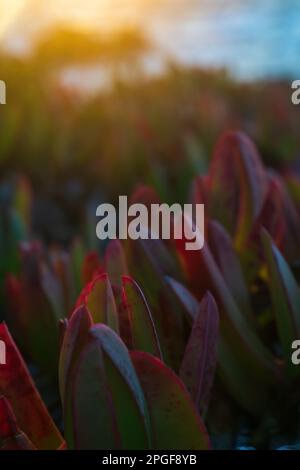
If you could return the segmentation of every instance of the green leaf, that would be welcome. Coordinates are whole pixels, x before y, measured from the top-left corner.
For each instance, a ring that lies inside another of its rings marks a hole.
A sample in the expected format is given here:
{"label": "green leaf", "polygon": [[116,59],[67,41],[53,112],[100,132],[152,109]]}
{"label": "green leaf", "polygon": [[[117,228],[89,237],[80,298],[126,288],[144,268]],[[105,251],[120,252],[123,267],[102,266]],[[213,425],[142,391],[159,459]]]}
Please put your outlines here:
{"label": "green leaf", "polygon": [[22,351],[36,364],[56,378],[59,353],[59,320],[63,318],[63,301],[61,288],[56,277],[45,261],[44,253],[39,243],[31,243],[22,246],[22,271],[20,277],[7,276],[6,282],[7,312],[13,311],[14,315],[6,315],[7,322]]}
{"label": "green leaf", "polygon": [[67,442],[71,449],[74,445],[74,439],[72,423],[72,411],[71,407],[72,385],[76,368],[80,354],[87,341],[89,330],[92,324],[92,320],[90,314],[85,306],[81,306],[74,311],[68,323],[65,331],[60,354],[59,367],[59,382],[60,392],[63,408],[65,435]]}
{"label": "green leaf", "polygon": [[84,285],[85,285],[93,280],[95,276],[99,275],[103,273],[103,269],[100,263],[100,260],[99,255],[97,251],[88,251],[90,252],[86,253],[83,259],[81,266],[81,276],[83,284]]}
{"label": "green leaf", "polygon": [[251,229],[254,221],[260,211],[266,190],[266,175],[258,152],[251,140],[244,134],[240,132],[228,132],[222,136],[216,146],[210,167],[208,183],[209,201],[209,213],[223,224],[230,233],[234,235],[235,241],[235,245],[239,252],[244,247]]}
{"label": "green leaf", "polygon": [[113,286],[121,287],[121,279],[122,275],[127,275],[129,274],[125,255],[122,244],[119,240],[112,240],[109,244],[106,250],[105,255],[105,267],[108,274],[111,282]]}
{"label": "green leaf", "polygon": [[282,347],[287,369],[291,376],[298,375],[299,371],[297,367],[292,364],[291,359],[291,346],[293,341],[300,337],[300,296],[299,287],[287,263],[279,251],[266,231],[262,230],[262,240],[268,271],[269,285],[278,333]]}
{"label": "green leaf", "polygon": [[246,316],[250,324],[253,323],[253,315],[251,309],[250,299],[239,259],[236,252],[235,252],[231,238],[222,225],[215,221],[209,221],[208,240],[209,246],[222,275],[236,302],[242,314]]}
{"label": "green leaf", "polygon": [[166,449],[171,450],[184,449],[188,450],[207,449],[210,447],[209,439],[204,425],[186,389],[183,384],[171,369],[167,368],[160,360],[144,352],[132,352],[131,357],[135,367],[143,389],[147,402],[150,416],[150,420],[153,439],[153,448],[157,450],[162,450]]}
{"label": "green leaf", "polygon": [[143,294],[139,286],[133,279],[128,276],[122,276],[123,296],[123,304],[126,311],[131,332],[132,344],[132,348],[150,353],[160,358],[162,357],[158,338],[155,327],[149,307]]}
{"label": "green leaf", "polygon": [[60,353],[59,366],[59,376],[60,394],[63,403],[66,388],[71,375],[81,350],[86,342],[88,333],[93,323],[91,316],[88,310],[85,306],[79,306],[72,314],[66,325]]}
{"label": "green leaf", "polygon": [[242,389],[244,393],[235,393],[235,399],[243,405],[247,404],[248,411],[259,413],[267,405],[264,400],[266,396],[265,389],[260,398],[254,404],[250,389],[246,385],[246,381],[240,381],[240,373],[234,374],[234,371],[247,371],[248,382],[254,383],[257,388],[267,389],[278,382],[279,378],[278,368],[272,355],[264,345],[245,317],[240,311],[207,245],[201,250],[197,252],[189,252],[185,250],[185,240],[177,240],[177,247],[184,267],[187,271],[189,279],[192,273],[194,279],[201,280],[201,285],[198,281],[199,297],[204,289],[211,291],[215,298],[220,312],[220,328],[226,354],[219,354],[220,367],[230,372],[227,376],[233,383],[225,383],[230,390],[236,391]]}
{"label": "green leaf", "polygon": [[72,402],[74,441],[74,448],[79,449],[148,449],[150,439],[148,410],[141,387],[126,347],[115,333],[105,325],[96,325],[90,332],[89,340],[83,350],[79,359],[75,378],[72,385]]}
{"label": "green leaf", "polygon": [[117,332],[119,331],[119,322],[117,308],[113,290],[108,275],[105,273],[97,276],[84,288],[77,302],[77,306],[82,305],[86,305],[93,319],[94,323],[105,323]]}
{"label": "green leaf", "polygon": [[121,448],[121,444],[120,437],[117,426],[117,418],[113,403],[112,396],[106,376],[105,368],[102,350],[100,343],[95,340],[90,340],[80,355],[74,380],[69,385],[71,388],[72,427],[74,438],[71,442],[66,435],[69,450],[70,449],[85,450],[100,450]]}
{"label": "green leaf", "polygon": [[178,370],[185,347],[186,322],[184,309],[175,297],[172,289],[166,280],[166,275],[176,279],[182,273],[177,259],[175,249],[172,253],[161,240],[150,239],[144,240],[139,239],[135,241],[128,240],[127,246],[130,264],[130,271],[139,284],[143,287],[143,292],[146,297],[155,321],[155,326],[160,342],[163,357],[165,362],[175,370]]}
{"label": "green leaf", "polygon": [[186,287],[176,280],[166,275],[166,280],[173,291],[176,297],[183,306],[189,320],[193,322],[195,319],[198,312],[199,304],[197,300],[190,292]]}
{"label": "green leaf", "polygon": [[219,314],[217,306],[211,294],[207,293],[200,304],[190,336],[182,362],[180,370],[180,376],[190,393],[197,408],[199,407],[201,413],[206,411],[209,401],[211,388],[213,383],[217,359],[217,349],[219,329]]}

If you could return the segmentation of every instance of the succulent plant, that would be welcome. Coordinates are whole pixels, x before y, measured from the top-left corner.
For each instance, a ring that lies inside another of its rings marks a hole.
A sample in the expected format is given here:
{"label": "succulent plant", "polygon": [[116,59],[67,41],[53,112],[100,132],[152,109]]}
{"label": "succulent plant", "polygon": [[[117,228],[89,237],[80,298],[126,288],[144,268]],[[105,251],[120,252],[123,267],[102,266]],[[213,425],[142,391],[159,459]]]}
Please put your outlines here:
{"label": "succulent plant", "polygon": [[[275,432],[296,436],[300,425],[291,418],[298,410],[299,397],[298,388],[300,369],[291,363],[291,342],[300,337],[299,251],[300,207],[296,196],[300,186],[296,179],[290,187],[291,175],[286,178],[266,170],[253,143],[244,134],[232,132],[222,136],[216,147],[207,176],[197,176],[191,185],[190,200],[195,203],[204,203],[206,208],[205,245],[201,251],[192,252],[185,250],[185,240],[141,240],[109,243],[103,256],[85,250],[84,244],[77,240],[68,251],[32,242],[20,245],[20,267],[12,274],[6,273],[6,321],[18,345],[14,342],[5,323],[0,326],[0,336],[8,345],[10,358],[0,377],[0,413],[0,441],[3,448],[76,449],[207,449],[212,447],[270,447]],[[59,387],[63,424],[60,432],[46,408],[23,360],[22,354],[29,365],[33,364],[52,376],[52,384]],[[161,199],[152,188],[138,187],[131,199],[148,205]],[[241,445],[237,435],[246,416],[249,421],[251,437]],[[226,433],[231,436],[226,444],[218,444]],[[295,422],[293,430],[286,424]]]}

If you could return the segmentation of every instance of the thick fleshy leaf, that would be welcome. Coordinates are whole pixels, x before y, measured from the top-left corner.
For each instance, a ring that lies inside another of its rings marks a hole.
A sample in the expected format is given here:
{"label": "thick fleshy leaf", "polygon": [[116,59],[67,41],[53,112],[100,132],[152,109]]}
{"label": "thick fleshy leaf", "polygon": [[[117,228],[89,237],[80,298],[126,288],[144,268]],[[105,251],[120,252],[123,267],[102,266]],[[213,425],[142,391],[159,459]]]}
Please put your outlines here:
{"label": "thick fleshy leaf", "polygon": [[67,324],[65,330],[60,353],[59,366],[59,386],[61,399],[63,407],[64,429],[65,437],[71,449],[74,445],[74,438],[72,424],[71,396],[72,392],[71,386],[74,376],[79,357],[87,341],[89,329],[92,325],[92,319],[86,307],[84,306],[80,306],[74,311]]}
{"label": "thick fleshy leaf", "polygon": [[89,340],[79,359],[75,379],[72,384],[72,398],[74,445],[75,449],[149,449],[149,420],[147,407],[141,387],[138,380],[127,349],[120,339],[111,329],[104,325],[96,325],[90,332]]}
{"label": "thick fleshy leaf", "polygon": [[184,449],[188,450],[207,449],[210,447],[209,439],[204,425],[185,387],[172,370],[168,368],[158,359],[144,352],[132,352],[131,357],[143,389],[147,402],[150,416],[151,430],[153,438],[153,448],[159,450],[167,449],[171,450]]}
{"label": "thick fleshy leaf", "polygon": [[228,332],[232,338],[236,340],[243,348],[246,354],[246,349],[252,350],[251,354],[247,353],[248,358],[253,365],[255,369],[259,369],[259,363],[263,369],[266,368],[272,375],[276,369],[272,356],[260,341],[258,337],[250,326],[247,320],[241,313],[230,291],[227,286],[221,273],[206,243],[203,249],[196,252],[192,252],[194,256],[185,250],[185,240],[178,240],[177,245],[185,267],[189,270],[190,264],[193,263],[197,273],[197,277],[203,281],[202,289],[210,290],[216,299],[220,307],[221,312],[221,324],[226,321],[226,330],[231,326]]}
{"label": "thick fleshy leaf", "polygon": [[294,263],[295,261],[299,261],[299,255],[300,233],[300,216],[293,201],[288,193],[286,188],[282,180],[280,179],[282,199],[283,199],[283,204],[285,223],[285,227],[284,242],[282,248],[284,254],[291,263]]}
{"label": "thick fleshy leaf", "polygon": [[0,393],[5,395],[11,404],[17,419],[18,424],[28,437],[33,444],[39,449],[48,450],[53,450],[59,447],[63,440],[47,410],[43,403],[24,362],[5,324],[0,324],[0,338],[6,346],[6,356],[7,360],[6,364],[1,365],[0,384]]}
{"label": "thick fleshy leaf", "polygon": [[12,409],[8,401],[4,396],[0,396],[0,439],[3,440],[7,439],[7,438],[15,436],[18,432],[18,428],[14,414]]}
{"label": "thick fleshy leaf", "polygon": [[84,257],[81,269],[81,274],[83,285],[85,285],[93,280],[93,279],[96,275],[100,275],[103,271],[102,267],[101,266],[99,255],[96,251],[92,251],[88,253],[87,253]]}
{"label": "thick fleshy leaf", "polygon": [[259,240],[261,235],[261,231],[263,227],[268,231],[278,247],[283,247],[286,229],[286,223],[284,211],[283,191],[282,185],[278,177],[273,174],[269,174],[268,189],[260,212],[255,221],[249,237],[250,242],[252,242],[257,246],[259,246]]}
{"label": "thick fleshy leaf", "polygon": [[105,323],[117,332],[119,331],[119,323],[116,302],[108,274],[104,273],[95,277],[82,291],[77,302],[77,306],[86,305],[93,319],[94,323]]}
{"label": "thick fleshy leaf", "polygon": [[270,400],[271,394],[271,389],[260,376],[247,367],[244,359],[236,347],[232,347],[227,338],[224,338],[220,335],[218,351],[219,368],[218,369],[219,374],[225,386],[237,403],[250,413],[259,417],[264,412]]}
{"label": "thick fleshy leaf", "polygon": [[132,346],[133,349],[148,352],[160,358],[162,357],[158,338],[155,327],[149,307],[143,294],[139,286],[133,279],[128,276],[122,276],[123,296],[123,305],[126,311],[131,332]]}
{"label": "thick fleshy leaf", "polygon": [[112,398],[106,376],[103,355],[101,345],[95,340],[88,343],[81,353],[77,367],[76,374],[73,381],[69,383],[71,398],[70,406],[72,410],[72,424],[73,440],[66,434],[68,449],[87,450],[100,450],[121,448],[121,442],[117,426],[117,419],[112,400]]}
{"label": "thick fleshy leaf", "polygon": [[166,275],[166,280],[171,287],[173,291],[177,298],[183,306],[187,314],[188,319],[193,322],[195,319],[198,312],[199,305],[198,301],[186,287],[176,280]]}
{"label": "thick fleshy leaf", "polygon": [[86,306],[81,305],[73,312],[68,322],[64,327],[64,334],[60,351],[59,368],[59,383],[62,402],[64,402],[64,397],[67,385],[70,380],[80,353],[87,340],[88,333],[93,323],[91,316]]}
{"label": "thick fleshy leaf", "polygon": [[190,393],[196,406],[199,407],[201,414],[205,412],[208,406],[211,388],[213,383],[217,359],[217,351],[219,328],[219,315],[217,306],[211,294],[207,292],[201,303],[196,317],[193,326],[180,369],[180,376]]}
{"label": "thick fleshy leaf", "polygon": [[36,449],[25,434],[18,428],[14,414],[12,409],[8,401],[4,396],[0,396],[0,450],[34,450]]}
{"label": "thick fleshy leaf", "polygon": [[36,364],[56,377],[59,352],[59,333],[58,324],[64,313],[60,287],[55,276],[45,262],[41,246],[35,243],[22,246],[22,271],[20,277],[8,276],[6,282],[7,313],[5,318],[22,351]]}
{"label": "thick fleshy leaf", "polygon": [[269,177],[269,187],[262,209],[255,222],[250,235],[250,247],[252,251],[257,252],[260,256],[260,261],[262,256],[260,240],[262,227],[270,234],[274,243],[290,264],[299,264],[300,226],[300,217],[292,200],[289,195],[281,178],[277,175],[270,172]]}
{"label": "thick fleshy leaf", "polygon": [[274,313],[276,320],[278,333],[286,362],[287,369],[291,375],[299,375],[299,369],[291,363],[291,347],[292,343],[295,339],[300,337],[300,294],[299,287],[287,263],[275,245],[266,231],[262,231],[262,239],[265,255],[268,270],[269,286],[271,294]]}
{"label": "thick fleshy leaf", "polygon": [[151,287],[159,289],[162,284],[166,284],[165,280],[165,276],[168,275],[174,278],[178,277],[180,274],[179,266],[175,250],[171,251],[162,240],[149,238],[147,239],[139,239],[134,241],[128,240],[127,247],[128,256],[130,263],[130,269],[134,274],[134,279],[145,281],[140,283],[145,288],[149,282],[149,277],[151,280]]}
{"label": "thick fleshy leaf", "polygon": [[222,275],[236,302],[242,313],[246,316],[250,323],[253,322],[253,315],[251,309],[250,299],[240,263],[237,255],[234,249],[232,241],[229,235],[222,226],[222,225],[215,221],[210,221],[208,231],[208,240],[209,246]]}
{"label": "thick fleshy leaf", "polygon": [[165,362],[175,370],[178,370],[185,347],[186,322],[184,309],[175,297],[172,289],[166,280],[166,275],[177,279],[181,274],[181,269],[176,257],[176,253],[172,253],[161,240],[138,240],[134,241],[128,240],[127,246],[128,256],[130,263],[130,271],[137,282],[143,287],[143,291],[155,320],[155,326],[160,342],[163,357]]}
{"label": "thick fleshy leaf", "polygon": [[64,319],[59,321],[59,341],[60,349],[60,351],[63,343],[64,337],[64,336],[66,332],[68,324],[68,319]]}
{"label": "thick fleshy leaf", "polygon": [[257,151],[251,140],[244,134],[240,132],[229,132],[222,136],[216,146],[210,168],[208,184],[210,213],[213,217],[220,221],[235,238],[235,244],[239,251],[243,248],[247,240],[254,221],[260,211],[266,190],[266,177],[263,166]]}
{"label": "thick fleshy leaf", "polygon": [[130,388],[135,397],[138,406],[147,426],[148,426],[148,412],[143,393],[134,369],[131,362],[129,353],[125,345],[115,332],[105,325],[95,325],[91,330],[91,334],[100,341],[102,348],[106,355],[110,358],[114,365],[119,371]]}
{"label": "thick fleshy leaf", "polygon": [[108,274],[111,282],[113,286],[121,287],[121,279],[122,275],[127,275],[129,274],[125,255],[122,244],[119,240],[112,240],[109,244],[106,250],[105,255],[105,267]]}
{"label": "thick fleshy leaf", "polygon": [[[265,389],[258,396],[258,400],[254,401],[246,382],[241,380],[240,371],[247,370],[248,381],[255,383],[256,389],[268,387],[279,379],[278,370],[273,357],[260,340],[256,333],[238,307],[207,245],[201,250],[197,252],[189,252],[185,250],[185,240],[178,240],[177,245],[183,265],[187,272],[189,279],[191,274],[201,281],[201,285],[193,284],[194,291],[197,296],[203,295],[203,289],[210,290],[216,299],[220,312],[220,326],[226,354],[219,354],[221,368],[225,368],[229,374],[229,378],[235,382],[227,385],[233,391],[243,388],[243,393],[238,393],[234,396],[240,403],[242,397],[243,407],[247,401],[249,411],[260,412],[265,405],[264,400],[266,396]],[[234,373],[235,369],[238,373]]]}

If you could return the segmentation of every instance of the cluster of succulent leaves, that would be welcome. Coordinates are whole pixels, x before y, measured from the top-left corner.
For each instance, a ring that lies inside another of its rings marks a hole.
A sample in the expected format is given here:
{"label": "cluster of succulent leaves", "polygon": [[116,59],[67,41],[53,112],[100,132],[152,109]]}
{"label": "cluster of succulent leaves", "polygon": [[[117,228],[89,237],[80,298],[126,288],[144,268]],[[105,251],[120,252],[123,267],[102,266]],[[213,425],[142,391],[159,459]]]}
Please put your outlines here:
{"label": "cluster of succulent leaves", "polygon": [[[87,251],[79,239],[67,250],[30,240],[30,191],[24,181],[18,181],[14,195],[1,211],[1,257],[4,261],[1,274],[1,302],[5,322],[0,325],[0,338],[8,345],[7,364],[0,368],[0,442],[3,449],[195,449],[224,448],[248,445],[256,447],[276,447],[297,441],[299,431],[300,368],[291,363],[291,343],[300,337],[300,296],[298,283],[300,251],[300,182],[294,174],[279,175],[265,168],[253,143],[242,133],[232,132],[222,136],[215,149],[207,175],[197,177],[191,184],[189,202],[205,204],[205,247],[199,251],[185,251],[185,240],[162,240],[110,241],[103,255]],[[47,393],[39,382],[45,376],[50,387],[59,389],[58,415],[49,412]],[[141,186],[133,194],[131,200],[148,205],[160,199],[153,189]]]}

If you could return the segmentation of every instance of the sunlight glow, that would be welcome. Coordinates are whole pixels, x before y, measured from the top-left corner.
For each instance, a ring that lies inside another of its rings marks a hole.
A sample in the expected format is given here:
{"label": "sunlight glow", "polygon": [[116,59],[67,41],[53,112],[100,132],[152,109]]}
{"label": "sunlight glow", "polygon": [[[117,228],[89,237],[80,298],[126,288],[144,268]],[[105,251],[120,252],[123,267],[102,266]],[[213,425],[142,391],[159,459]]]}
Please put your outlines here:
{"label": "sunlight glow", "polygon": [[25,4],[27,0],[1,0],[0,7],[0,35],[2,35],[10,26],[20,13]]}
{"label": "sunlight glow", "polygon": [[0,0],[0,36],[16,23],[21,26],[27,29],[29,23],[40,23],[44,26],[55,21],[65,21],[86,27],[102,27],[106,28],[134,23],[140,20],[141,16],[145,14],[148,8],[152,8],[154,4],[163,2],[165,0],[49,0]]}

